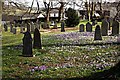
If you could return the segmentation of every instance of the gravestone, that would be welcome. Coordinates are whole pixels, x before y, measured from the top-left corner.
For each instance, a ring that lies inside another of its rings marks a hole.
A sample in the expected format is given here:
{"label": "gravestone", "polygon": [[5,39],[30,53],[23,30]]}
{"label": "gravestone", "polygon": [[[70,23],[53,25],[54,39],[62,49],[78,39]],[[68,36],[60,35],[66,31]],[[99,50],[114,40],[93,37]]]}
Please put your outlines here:
{"label": "gravestone", "polygon": [[89,21],[86,25],[86,32],[92,32],[92,26]]}
{"label": "gravestone", "polygon": [[8,31],[8,27],[7,24],[4,24],[4,31]]}
{"label": "gravestone", "polygon": [[41,36],[39,31],[37,27],[34,32],[34,37],[33,48],[35,48],[42,49],[41,42]]}
{"label": "gravestone", "polygon": [[114,19],[111,18],[107,19],[107,20],[109,24],[108,30],[110,30],[112,25],[112,20]]}
{"label": "gravestone", "polygon": [[65,32],[64,26],[65,26],[64,22],[61,22],[61,32]]}
{"label": "gravestone", "polygon": [[22,55],[25,57],[32,57],[33,56],[32,51],[32,39],[31,35],[29,31],[28,31],[24,33],[23,42],[23,50]]}
{"label": "gravestone", "polygon": [[84,24],[81,24],[79,27],[79,32],[84,32]]}
{"label": "gravestone", "polygon": [[20,33],[23,33],[23,27],[21,25],[20,29]]}
{"label": "gravestone", "polygon": [[57,22],[55,22],[54,26],[53,24],[53,29],[57,29]]}
{"label": "gravestone", "polygon": [[16,28],[14,27],[12,31],[14,35],[15,33],[16,35]]}
{"label": "gravestone", "polygon": [[43,28],[44,29],[49,29],[49,24],[45,22],[44,21]]}
{"label": "gravestone", "polygon": [[31,22],[31,32],[34,32],[34,24],[35,23]]}
{"label": "gravestone", "polygon": [[10,24],[10,32],[12,32],[13,28],[13,26],[11,22]]}
{"label": "gravestone", "polygon": [[102,36],[107,36],[108,34],[109,23],[105,20],[102,20],[101,30],[102,34]]}
{"label": "gravestone", "polygon": [[95,21],[92,21],[92,26],[95,26]]}
{"label": "gravestone", "polygon": [[112,35],[116,35],[119,34],[119,22],[115,20],[114,19],[112,26]]}
{"label": "gravestone", "polygon": [[27,23],[27,31],[31,32],[30,31],[30,25],[31,24]]}
{"label": "gravestone", "polygon": [[94,40],[102,40],[101,30],[99,25],[97,25],[95,29]]}

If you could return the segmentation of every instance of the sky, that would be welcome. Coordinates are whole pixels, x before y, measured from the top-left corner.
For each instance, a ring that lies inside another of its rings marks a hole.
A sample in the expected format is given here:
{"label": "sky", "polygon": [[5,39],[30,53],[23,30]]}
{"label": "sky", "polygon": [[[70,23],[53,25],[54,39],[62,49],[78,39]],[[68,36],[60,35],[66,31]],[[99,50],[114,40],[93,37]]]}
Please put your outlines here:
{"label": "sky", "polygon": [[[68,2],[73,1],[73,0],[38,0],[39,2],[39,4],[41,8],[44,7],[43,1],[48,1],[46,2],[53,1],[70,1]],[[28,2],[28,6],[31,6],[33,0],[11,0],[13,1],[22,2],[23,3]],[[111,2],[120,1],[120,0],[103,0],[102,1]],[[34,2],[33,7],[37,7],[37,5],[36,0],[34,0]],[[75,1],[78,3],[78,2],[81,3],[80,1],[87,1],[85,0],[74,0]],[[90,0],[91,1],[100,1],[102,0]],[[87,0],[88,2],[89,0]],[[69,5],[68,7],[70,7]],[[77,7],[76,6],[76,8],[77,8]]]}

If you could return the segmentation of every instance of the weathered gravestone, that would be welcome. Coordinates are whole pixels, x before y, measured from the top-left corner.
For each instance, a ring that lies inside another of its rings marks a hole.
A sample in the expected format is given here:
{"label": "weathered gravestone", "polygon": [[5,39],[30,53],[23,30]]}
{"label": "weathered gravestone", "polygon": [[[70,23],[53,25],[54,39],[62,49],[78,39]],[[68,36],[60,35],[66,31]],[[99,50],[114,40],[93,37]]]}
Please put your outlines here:
{"label": "weathered gravestone", "polygon": [[44,22],[43,27],[43,29],[49,29],[49,24],[46,22]]}
{"label": "weathered gravestone", "polygon": [[12,31],[13,34],[16,34],[16,28],[14,27]]}
{"label": "weathered gravestone", "polygon": [[61,22],[61,32],[65,32],[64,26],[65,26],[64,22]]}
{"label": "weathered gravestone", "polygon": [[41,36],[39,31],[37,27],[34,32],[34,37],[33,48],[37,48],[42,49],[41,42]]}
{"label": "weathered gravestone", "polygon": [[10,32],[12,32],[13,28],[13,24],[11,22],[10,24]]}
{"label": "weathered gravestone", "polygon": [[30,25],[31,24],[27,23],[27,31],[31,32],[30,31]]}
{"label": "weathered gravestone", "polygon": [[35,23],[31,22],[31,32],[34,32],[34,24]]}
{"label": "weathered gravestone", "polygon": [[112,27],[112,35],[116,35],[119,34],[119,22],[115,20],[113,20]]}
{"label": "weathered gravestone", "polygon": [[92,21],[92,26],[95,26],[97,23],[97,21],[95,20]]}
{"label": "weathered gravestone", "polygon": [[107,19],[107,20],[109,24],[108,30],[111,30],[112,23],[113,19],[111,18]]}
{"label": "weathered gravestone", "polygon": [[53,27],[53,29],[57,29],[57,22],[55,20]]}
{"label": "weathered gravestone", "polygon": [[4,31],[8,31],[8,27],[7,24],[4,24]]}
{"label": "weathered gravestone", "polygon": [[84,24],[81,24],[79,27],[79,32],[84,32]]}
{"label": "weathered gravestone", "polygon": [[97,25],[95,29],[94,40],[102,40],[101,30],[99,25]]}
{"label": "weathered gravestone", "polygon": [[32,39],[31,35],[29,31],[28,31],[24,33],[23,42],[23,50],[22,55],[25,57],[32,57],[33,56],[32,51]]}
{"label": "weathered gravestone", "polygon": [[23,33],[23,28],[24,27],[20,26],[20,33]]}
{"label": "weathered gravestone", "polygon": [[86,25],[86,31],[88,32],[92,32],[92,26],[89,21]]}
{"label": "weathered gravestone", "polygon": [[105,20],[102,20],[101,30],[102,34],[102,36],[107,36],[108,34],[109,23]]}

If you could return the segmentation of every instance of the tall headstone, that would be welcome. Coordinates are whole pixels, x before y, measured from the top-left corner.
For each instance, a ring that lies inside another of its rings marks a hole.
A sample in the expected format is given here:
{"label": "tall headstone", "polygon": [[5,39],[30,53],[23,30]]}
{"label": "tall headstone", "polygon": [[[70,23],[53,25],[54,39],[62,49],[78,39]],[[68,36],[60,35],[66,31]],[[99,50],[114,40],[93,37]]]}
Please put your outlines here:
{"label": "tall headstone", "polygon": [[39,31],[37,27],[34,32],[34,37],[33,48],[35,48],[42,49],[41,42],[41,36]]}
{"label": "tall headstone", "polygon": [[12,32],[13,28],[13,24],[11,22],[10,24],[10,32]]}
{"label": "tall headstone", "polygon": [[65,32],[64,26],[65,26],[64,22],[61,22],[61,32]]}
{"label": "tall headstone", "polygon": [[99,25],[97,25],[95,29],[94,40],[102,40],[101,30]]}
{"label": "tall headstone", "polygon": [[107,20],[102,20],[101,30],[102,34],[102,36],[107,36],[108,34],[109,22],[108,24]]}
{"label": "tall headstone", "polygon": [[79,32],[84,32],[84,24],[81,24],[79,27]]}
{"label": "tall headstone", "polygon": [[116,35],[119,34],[119,22],[115,20],[114,19],[112,26],[112,35]]}
{"label": "tall headstone", "polygon": [[4,31],[8,31],[8,27],[7,24],[4,24]]}
{"label": "tall headstone", "polygon": [[31,32],[30,31],[30,25],[31,24],[27,23],[27,31]]}
{"label": "tall headstone", "polygon": [[31,22],[31,32],[34,32],[34,24],[35,23]]}
{"label": "tall headstone", "polygon": [[15,33],[16,35],[16,28],[14,27],[12,31],[14,35]]}
{"label": "tall headstone", "polygon": [[92,26],[89,21],[86,25],[86,32],[92,32]]}
{"label": "tall headstone", "polygon": [[32,39],[31,35],[29,31],[28,31],[24,33],[23,42],[23,50],[22,55],[25,57],[32,57],[33,56],[32,51]]}

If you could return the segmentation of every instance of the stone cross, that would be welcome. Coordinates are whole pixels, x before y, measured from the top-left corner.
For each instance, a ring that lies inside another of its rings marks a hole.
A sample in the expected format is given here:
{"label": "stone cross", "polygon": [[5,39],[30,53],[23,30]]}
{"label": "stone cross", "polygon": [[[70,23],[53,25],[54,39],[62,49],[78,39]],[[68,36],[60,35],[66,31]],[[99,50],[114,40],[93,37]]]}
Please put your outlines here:
{"label": "stone cross", "polygon": [[86,25],[86,32],[92,32],[92,26],[89,21]]}
{"label": "stone cross", "polygon": [[42,49],[41,42],[41,36],[39,31],[37,27],[34,32],[34,37],[33,48],[35,48]]}
{"label": "stone cross", "polygon": [[107,36],[108,34],[109,22],[108,24],[107,20],[102,20],[101,30],[102,34],[102,36]]}
{"label": "stone cross", "polygon": [[101,30],[99,25],[97,25],[95,29],[94,40],[102,40]]}
{"label": "stone cross", "polygon": [[79,27],[79,32],[84,32],[84,24],[81,24]]}
{"label": "stone cross", "polygon": [[22,55],[25,57],[32,57],[33,56],[32,51],[32,39],[31,35],[29,31],[28,31],[24,33],[23,42],[23,50]]}

